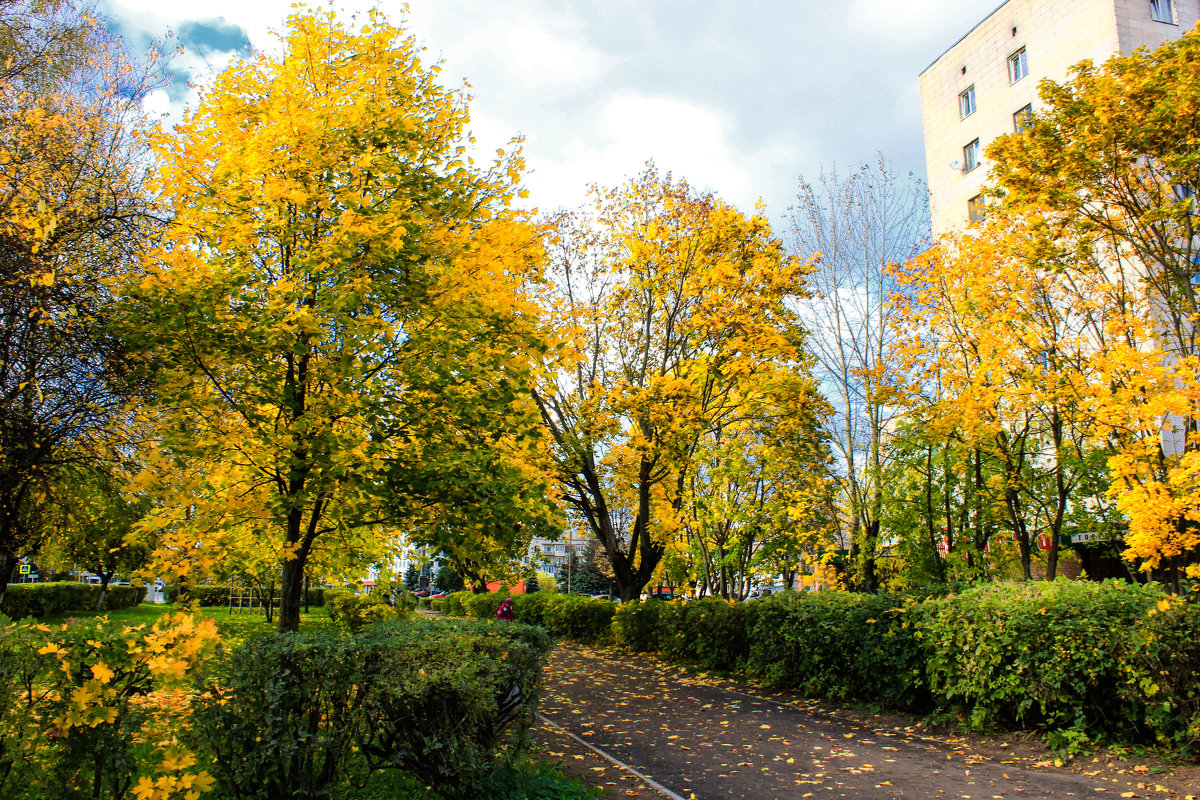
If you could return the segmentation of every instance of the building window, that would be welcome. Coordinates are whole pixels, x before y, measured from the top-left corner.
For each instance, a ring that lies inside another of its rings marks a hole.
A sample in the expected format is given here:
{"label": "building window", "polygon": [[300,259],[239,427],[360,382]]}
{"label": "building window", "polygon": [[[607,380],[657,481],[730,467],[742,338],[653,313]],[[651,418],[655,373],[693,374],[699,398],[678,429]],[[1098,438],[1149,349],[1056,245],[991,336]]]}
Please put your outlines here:
{"label": "building window", "polygon": [[980,153],[979,140],[975,139],[963,148],[963,172],[970,172],[980,165]]}
{"label": "building window", "polygon": [[976,103],[974,86],[973,85],[958,95],[959,102],[960,118],[965,118],[975,112],[976,108]]}
{"label": "building window", "polygon": [[1016,133],[1022,132],[1027,128],[1032,117],[1032,107],[1030,103],[1023,107],[1013,114],[1013,128]]}
{"label": "building window", "polygon": [[1150,7],[1152,19],[1159,22],[1171,24],[1175,24],[1174,10],[1172,0],[1150,0]]}
{"label": "building window", "polygon": [[968,200],[968,221],[972,224],[980,222],[984,216],[985,206],[981,195],[976,195]]}
{"label": "building window", "polygon": [[1010,84],[1018,81],[1028,74],[1027,57],[1025,48],[1022,48],[1008,57],[1008,68]]}

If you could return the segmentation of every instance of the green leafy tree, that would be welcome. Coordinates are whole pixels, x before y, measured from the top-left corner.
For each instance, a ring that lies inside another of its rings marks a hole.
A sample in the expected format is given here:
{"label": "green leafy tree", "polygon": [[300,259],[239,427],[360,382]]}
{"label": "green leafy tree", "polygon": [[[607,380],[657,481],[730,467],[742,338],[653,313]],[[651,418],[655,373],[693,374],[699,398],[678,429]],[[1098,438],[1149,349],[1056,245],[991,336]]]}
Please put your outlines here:
{"label": "green leafy tree", "polygon": [[61,509],[60,524],[50,534],[46,556],[67,564],[81,566],[96,574],[101,579],[101,592],[95,607],[101,610],[110,581],[118,572],[127,575],[145,565],[152,547],[138,536],[134,526],[151,508],[148,498],[125,493],[123,483],[109,470],[90,468],[77,469],[63,480],[56,492],[56,505]]}

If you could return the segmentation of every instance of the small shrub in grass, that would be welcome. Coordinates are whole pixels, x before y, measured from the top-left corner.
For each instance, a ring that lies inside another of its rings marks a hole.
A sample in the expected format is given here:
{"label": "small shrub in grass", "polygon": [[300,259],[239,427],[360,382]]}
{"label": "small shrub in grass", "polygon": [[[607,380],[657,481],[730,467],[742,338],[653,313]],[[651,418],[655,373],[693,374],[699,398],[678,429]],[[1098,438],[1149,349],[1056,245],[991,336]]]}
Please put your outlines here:
{"label": "small shrub in grass", "polygon": [[615,610],[613,625],[614,636],[619,644],[638,652],[652,652],[660,649],[660,637],[659,622],[666,604],[659,600],[648,600],[640,602],[627,602],[619,604]]}
{"label": "small shrub in grass", "polygon": [[478,794],[458,795],[461,800],[475,800],[480,797],[485,797],[489,800],[528,800],[533,797],[542,800],[593,800],[601,796],[599,789],[588,789],[577,779],[566,776],[556,764],[527,760],[512,766],[502,767],[486,778],[479,787]]}
{"label": "small shrub in grass", "polygon": [[1132,634],[1163,596],[1160,588],[1112,581],[1102,583],[1057,581],[1010,585],[991,585],[924,602],[920,612],[920,635],[927,654],[927,668],[931,687],[944,703],[960,706],[975,725],[1014,724],[1043,728],[1074,728],[1094,732],[1116,730],[1138,719],[1139,711],[1130,707],[1128,693],[1123,691],[1122,655],[1129,650]]}
{"label": "small shrub in grass", "polygon": [[907,709],[924,703],[925,697],[922,655],[902,600],[886,595],[866,595],[832,591],[807,593],[782,593],[750,604],[747,610],[748,648],[747,673],[771,684],[837,700],[854,700],[879,703]]}

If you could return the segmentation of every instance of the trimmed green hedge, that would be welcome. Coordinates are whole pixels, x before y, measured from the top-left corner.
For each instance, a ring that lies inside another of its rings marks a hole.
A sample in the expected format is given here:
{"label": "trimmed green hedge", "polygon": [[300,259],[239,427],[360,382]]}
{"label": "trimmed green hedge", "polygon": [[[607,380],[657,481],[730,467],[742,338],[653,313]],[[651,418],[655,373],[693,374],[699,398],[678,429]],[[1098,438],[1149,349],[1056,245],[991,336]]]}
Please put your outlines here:
{"label": "trimmed green hedge", "polygon": [[[1167,721],[1148,706],[1191,704],[1193,719],[1176,722],[1200,727],[1200,715],[1194,715],[1200,679],[1195,608],[1168,599],[1158,587],[1115,582],[1058,582],[982,587],[924,603],[919,610],[919,630],[925,647],[930,687],[943,704],[959,708],[977,725],[1007,724],[1049,729],[1077,728],[1093,732],[1162,729]],[[1191,681],[1184,675],[1191,664]],[[1162,680],[1161,671],[1174,678]]]}
{"label": "trimmed green hedge", "polygon": [[771,685],[803,692],[811,696],[876,703],[907,709],[928,705],[923,666],[924,656],[903,600],[892,596],[826,592],[804,593],[782,592],[749,604],[748,613],[750,636],[746,673]]}
{"label": "trimmed green hedge", "polygon": [[513,599],[515,621],[544,627],[552,635],[570,638],[585,643],[609,642],[613,640],[612,623],[616,605],[608,601],[571,594],[561,594],[548,592],[526,593],[511,595],[499,592],[480,594],[461,592],[446,596],[441,607],[446,614],[493,620],[500,604],[507,596]]}
{"label": "trimmed green hedge", "polygon": [[664,601],[651,599],[639,603],[627,602],[621,603],[616,610],[613,623],[615,636],[619,643],[637,652],[654,652],[660,650],[660,626],[662,614],[666,605]]}
{"label": "trimmed green hedge", "polygon": [[[612,626],[616,605],[610,601],[570,594],[545,594],[545,600],[541,601],[544,625],[552,635],[568,637],[584,643],[601,643],[613,641]],[[544,594],[540,592],[528,598],[540,598]]]}
{"label": "trimmed green hedge", "polygon": [[[229,674],[205,694],[195,715],[198,735],[215,757],[214,774],[231,797],[254,798],[323,796],[350,772],[399,767],[442,789],[450,789],[465,797],[476,796],[484,779],[524,750],[535,708],[542,667],[551,643],[544,630],[515,623],[410,620],[373,625],[352,636],[325,633],[273,634],[251,639],[233,655]],[[519,693],[521,701],[514,706],[505,702]]]}
{"label": "trimmed green hedge", "polygon": [[742,603],[735,603],[716,598],[705,598],[687,602],[667,602],[660,623],[660,648],[668,656],[680,661],[698,664],[710,669],[729,671],[739,669],[745,664],[748,655],[747,606]]}
{"label": "trimmed green hedge", "polygon": [[[236,587],[228,583],[203,584],[189,583],[185,585],[170,584],[164,588],[167,602],[181,601],[186,602],[198,601],[200,607],[215,607],[228,606],[230,602],[231,592],[235,595],[244,593],[248,598],[250,589],[243,587]],[[327,590],[321,586],[308,589],[308,605],[320,607],[325,605],[325,591],[350,591],[346,590]],[[259,592],[256,588],[254,592],[255,601],[260,602]],[[304,600],[302,595],[302,605]]]}
{"label": "trimmed green hedge", "polygon": [[[784,592],[743,604],[714,599],[621,603],[550,593],[514,596],[516,620],[545,627],[551,634],[584,642],[610,642],[640,652],[660,652],[671,659],[721,671],[741,671],[759,682],[813,696],[913,711],[942,710],[976,726],[1012,725],[1049,731],[1071,730],[1131,742],[1159,741],[1186,754],[1200,752],[1200,605],[1167,595],[1156,585],[1059,581],[1022,584],[993,584],[940,597],[864,595],[841,592]],[[442,607],[449,614],[491,616],[503,594],[448,596]]]}
{"label": "trimmed green hedge", "polygon": [[[41,583],[9,584],[5,591],[3,603],[0,611],[11,619],[19,619],[31,616],[39,617],[55,613],[93,610],[102,590],[99,585],[67,581]],[[145,597],[147,589],[143,586],[110,586],[106,592],[104,608],[112,610],[131,607],[140,604]]]}
{"label": "trimmed green hedge", "polygon": [[381,592],[373,592],[367,595],[361,595],[345,590],[331,590],[328,594],[328,608],[330,617],[334,624],[346,631],[357,632],[369,624],[390,620],[404,619],[410,616],[412,607],[402,600],[395,606],[391,605],[389,596]]}

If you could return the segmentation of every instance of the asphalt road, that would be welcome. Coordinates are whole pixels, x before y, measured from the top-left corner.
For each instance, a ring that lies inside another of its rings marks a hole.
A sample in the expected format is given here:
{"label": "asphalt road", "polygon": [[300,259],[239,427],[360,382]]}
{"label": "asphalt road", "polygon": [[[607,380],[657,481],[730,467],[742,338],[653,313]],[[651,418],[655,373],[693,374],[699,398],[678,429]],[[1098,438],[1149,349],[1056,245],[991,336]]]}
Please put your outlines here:
{"label": "asphalt road", "polygon": [[846,797],[873,800],[877,798],[1165,798],[1179,795],[1138,788],[1103,775],[1089,776],[1052,768],[1034,769],[1016,760],[989,758],[947,740],[910,734],[901,729],[862,724],[807,704],[785,703],[663,667],[652,660],[574,646],[559,646],[549,664],[539,710],[553,723],[682,797],[700,800],[757,800]]}

